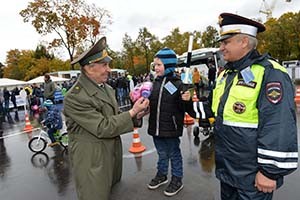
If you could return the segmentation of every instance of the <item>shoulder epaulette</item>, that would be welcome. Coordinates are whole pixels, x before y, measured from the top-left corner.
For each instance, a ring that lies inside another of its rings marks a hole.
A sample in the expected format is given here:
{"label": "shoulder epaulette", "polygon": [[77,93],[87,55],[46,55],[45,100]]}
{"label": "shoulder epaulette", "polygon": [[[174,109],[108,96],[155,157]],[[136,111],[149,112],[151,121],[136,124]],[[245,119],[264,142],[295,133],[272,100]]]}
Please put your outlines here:
{"label": "shoulder epaulette", "polygon": [[262,55],[255,60],[253,64],[258,64],[266,68],[266,67],[273,68],[273,66],[271,62],[270,63],[270,59],[273,60],[275,59],[273,58],[268,54],[266,53]]}
{"label": "shoulder epaulette", "polygon": [[77,84],[73,86],[75,87],[73,87],[71,92],[77,94],[80,92],[82,87],[81,86],[79,83],[75,83]]}

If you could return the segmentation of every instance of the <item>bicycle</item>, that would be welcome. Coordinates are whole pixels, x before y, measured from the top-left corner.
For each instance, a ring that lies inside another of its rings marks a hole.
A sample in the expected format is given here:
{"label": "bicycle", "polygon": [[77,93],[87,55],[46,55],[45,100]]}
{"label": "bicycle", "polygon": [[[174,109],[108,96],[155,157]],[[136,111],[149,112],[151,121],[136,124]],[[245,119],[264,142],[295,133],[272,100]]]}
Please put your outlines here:
{"label": "bicycle", "polygon": [[[51,143],[51,141],[46,130],[47,130],[47,127],[43,126],[40,130],[39,134],[33,137],[29,140],[28,146],[31,151],[36,153],[39,152],[43,152],[47,146],[48,142]],[[66,132],[61,133],[61,132],[62,131],[58,130],[54,133],[54,137],[59,144],[66,149],[67,149],[68,145],[68,133]]]}

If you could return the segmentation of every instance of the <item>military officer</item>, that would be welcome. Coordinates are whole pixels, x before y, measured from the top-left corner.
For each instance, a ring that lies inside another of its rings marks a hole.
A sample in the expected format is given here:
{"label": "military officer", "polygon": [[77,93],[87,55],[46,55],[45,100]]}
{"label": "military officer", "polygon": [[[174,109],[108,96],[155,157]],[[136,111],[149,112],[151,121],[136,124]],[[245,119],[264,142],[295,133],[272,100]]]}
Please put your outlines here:
{"label": "military officer", "polygon": [[83,200],[108,200],[112,186],[120,180],[122,172],[122,145],[120,135],[129,132],[133,130],[133,124],[132,119],[141,111],[147,108],[149,103],[148,99],[140,98],[129,111],[118,114],[118,105],[115,99],[115,94],[112,88],[106,83],[110,70],[109,63],[112,59],[108,54],[106,50],[106,38],[102,37],[95,45],[75,59],[71,64],[79,63],[81,67],[81,74],[78,80],[65,96],[64,101],[64,114],[66,118],[66,123],[69,136],[69,154],[74,173],[75,182],[78,199]]}

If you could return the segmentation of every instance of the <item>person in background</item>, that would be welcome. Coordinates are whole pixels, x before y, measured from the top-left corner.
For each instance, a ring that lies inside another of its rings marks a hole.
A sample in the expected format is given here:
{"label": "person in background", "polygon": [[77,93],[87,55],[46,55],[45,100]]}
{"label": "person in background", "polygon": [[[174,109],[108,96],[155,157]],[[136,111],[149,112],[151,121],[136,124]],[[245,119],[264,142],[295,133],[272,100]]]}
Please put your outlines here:
{"label": "person in background", "polygon": [[213,61],[209,61],[208,66],[209,67],[208,74],[208,85],[210,90],[211,90],[215,83],[216,75],[216,68]]}
{"label": "person in background", "polygon": [[37,98],[39,102],[38,105],[42,105],[41,106],[43,105],[43,101],[44,97],[43,93],[40,88],[36,83],[33,83],[32,88],[33,86],[32,96],[33,98]]}
{"label": "person in background", "polygon": [[49,74],[45,74],[44,77],[44,99],[47,100],[49,99],[50,100],[54,103],[55,103],[55,94],[56,88],[55,84],[51,79],[50,75]]}
{"label": "person in background", "polygon": [[183,84],[180,78],[175,75],[175,68],[177,64],[177,58],[176,54],[172,49],[164,48],[156,53],[154,60],[154,65],[156,76],[157,76],[153,83],[153,87],[152,92],[149,98],[150,102],[150,114],[149,119],[148,134],[152,136],[154,144],[158,154],[157,173],[147,186],[152,190],[156,189],[162,185],[168,183],[169,162],[171,162],[171,181],[164,191],[165,196],[172,196],[177,194],[183,187],[183,164],[180,146],[180,137],[182,136],[185,111],[192,110],[192,104],[190,92],[188,91],[183,92],[184,90]]}
{"label": "person in background", "polygon": [[197,94],[198,99],[203,95],[201,94],[200,93],[200,83],[201,79],[200,72],[199,72],[197,67],[194,67],[193,73],[192,76],[192,81],[195,86],[196,92],[196,96]]}
{"label": "person in background", "polygon": [[65,80],[62,84],[62,88],[64,88],[68,89],[68,84]]}
{"label": "person in background", "polygon": [[127,96],[127,80],[124,73],[119,73],[119,75],[117,79],[117,91],[118,101],[120,106],[124,106],[125,104],[125,100]]}
{"label": "person in background", "polygon": [[12,102],[14,107],[13,108],[14,113],[15,111],[15,115],[14,119],[17,123],[19,121],[18,108],[16,100],[16,95],[19,95],[19,92],[18,87],[15,87],[11,92],[11,102]]}
{"label": "person in background", "polygon": [[0,136],[2,136],[3,132],[3,123],[5,120],[5,114],[3,104],[4,100],[3,96],[3,92],[4,91],[0,90]]}
{"label": "person in background", "polygon": [[7,88],[8,87],[4,87],[3,91],[4,105],[4,111],[6,118],[7,116],[8,123],[12,124],[14,123],[10,114],[10,110],[9,105],[11,95]]}
{"label": "person in background", "polygon": [[147,108],[150,100],[142,98],[138,99],[130,110],[125,112],[119,113],[118,103],[115,98],[114,90],[106,83],[111,71],[109,64],[112,59],[108,54],[106,50],[107,46],[105,37],[103,37],[93,46],[78,57],[71,64],[79,63],[81,67],[81,74],[78,80],[70,90],[66,94],[64,101],[64,112],[69,138],[69,154],[74,174],[77,195],[79,200],[108,200],[112,188],[116,183],[120,181],[122,173],[122,144],[120,136],[133,130],[134,126],[132,118]]}
{"label": "person in background", "polygon": [[219,16],[220,32],[220,49],[227,64],[224,69],[217,78],[215,87],[210,94],[210,102],[200,102],[203,106],[207,105],[211,108],[210,113],[206,113],[206,117],[215,116],[215,122],[214,128],[215,144],[216,177],[221,181],[221,200],[271,200],[275,190],[282,186],[284,177],[297,169],[298,165],[298,153],[296,115],[294,100],[294,87],[286,69],[267,54],[261,55],[256,49],[258,42],[256,36],[258,32],[264,32],[265,25],[241,16],[229,13],[223,13]]}

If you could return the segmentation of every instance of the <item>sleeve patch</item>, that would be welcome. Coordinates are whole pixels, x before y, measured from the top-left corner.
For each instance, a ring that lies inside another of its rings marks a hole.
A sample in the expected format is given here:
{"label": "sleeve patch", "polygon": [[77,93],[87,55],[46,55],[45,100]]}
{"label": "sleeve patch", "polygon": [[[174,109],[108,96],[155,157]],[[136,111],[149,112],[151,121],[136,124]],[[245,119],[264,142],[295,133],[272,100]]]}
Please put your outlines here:
{"label": "sleeve patch", "polygon": [[282,98],[282,86],[280,82],[269,82],[271,83],[267,83],[266,88],[266,96],[269,102],[273,103],[271,104],[276,104],[280,102]]}

